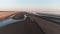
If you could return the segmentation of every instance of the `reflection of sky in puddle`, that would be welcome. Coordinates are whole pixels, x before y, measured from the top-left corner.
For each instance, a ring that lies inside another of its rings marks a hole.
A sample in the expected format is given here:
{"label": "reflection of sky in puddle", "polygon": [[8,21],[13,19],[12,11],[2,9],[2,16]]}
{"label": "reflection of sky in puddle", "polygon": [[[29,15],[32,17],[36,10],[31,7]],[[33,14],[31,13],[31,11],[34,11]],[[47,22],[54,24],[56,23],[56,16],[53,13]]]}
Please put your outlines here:
{"label": "reflection of sky in puddle", "polygon": [[0,22],[0,27],[4,27],[6,25],[13,23],[20,21],[24,21],[25,20],[27,16],[25,14],[24,17],[25,15],[24,19],[18,20],[16,20],[12,19],[12,18],[1,21]]}
{"label": "reflection of sky in puddle", "polygon": [[39,11],[41,12],[37,12],[40,13],[48,14],[59,15],[60,17],[60,11]]}
{"label": "reflection of sky in puddle", "polygon": [[18,21],[22,21],[20,20],[18,20],[8,19],[7,20],[1,21],[0,26],[1,27],[2,27],[9,24],[14,23]]}

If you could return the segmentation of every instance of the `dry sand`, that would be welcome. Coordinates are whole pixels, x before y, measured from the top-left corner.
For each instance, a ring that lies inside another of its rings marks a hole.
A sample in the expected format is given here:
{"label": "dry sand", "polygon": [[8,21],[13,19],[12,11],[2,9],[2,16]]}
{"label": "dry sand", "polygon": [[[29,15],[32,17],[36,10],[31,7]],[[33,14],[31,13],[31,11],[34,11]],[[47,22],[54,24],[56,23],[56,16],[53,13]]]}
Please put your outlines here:
{"label": "dry sand", "polygon": [[0,18],[4,18],[12,14],[17,13],[15,12],[9,12],[11,11],[7,12],[8,11],[4,12],[0,12]]}

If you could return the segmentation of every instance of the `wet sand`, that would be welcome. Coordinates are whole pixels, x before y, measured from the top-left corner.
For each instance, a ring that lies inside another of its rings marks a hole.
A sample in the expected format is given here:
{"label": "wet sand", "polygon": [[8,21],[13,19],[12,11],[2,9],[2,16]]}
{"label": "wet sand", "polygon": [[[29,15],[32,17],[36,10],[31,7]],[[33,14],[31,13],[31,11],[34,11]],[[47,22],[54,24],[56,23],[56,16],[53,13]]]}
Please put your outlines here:
{"label": "wet sand", "polygon": [[[42,31],[41,30],[33,20],[32,22],[28,16],[27,19],[21,22],[17,22],[12,24],[7,25],[4,27],[0,29],[0,34],[42,34]],[[19,13],[19,15],[20,15],[20,14]]]}
{"label": "wet sand", "polygon": [[0,29],[0,34],[42,34],[42,32],[36,24],[28,18],[29,19],[25,19],[27,20],[21,22],[17,22],[13,24],[8,25]]}
{"label": "wet sand", "polygon": [[13,24],[10,24],[2,28],[0,31],[1,34],[60,34],[60,25],[54,23],[43,19],[39,17],[32,14],[29,14],[28,18],[24,21],[21,22],[17,22]]}

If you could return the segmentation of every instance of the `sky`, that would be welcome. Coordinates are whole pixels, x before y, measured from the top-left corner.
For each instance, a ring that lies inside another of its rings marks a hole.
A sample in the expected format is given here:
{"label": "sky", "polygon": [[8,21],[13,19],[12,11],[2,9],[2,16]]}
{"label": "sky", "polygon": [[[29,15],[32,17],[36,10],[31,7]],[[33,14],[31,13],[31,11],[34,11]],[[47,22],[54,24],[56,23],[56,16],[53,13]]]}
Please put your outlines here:
{"label": "sky", "polygon": [[14,10],[19,11],[23,10],[32,11],[36,11],[34,10],[38,11],[36,10],[41,11],[60,11],[60,0],[0,0],[0,11],[1,11]]}

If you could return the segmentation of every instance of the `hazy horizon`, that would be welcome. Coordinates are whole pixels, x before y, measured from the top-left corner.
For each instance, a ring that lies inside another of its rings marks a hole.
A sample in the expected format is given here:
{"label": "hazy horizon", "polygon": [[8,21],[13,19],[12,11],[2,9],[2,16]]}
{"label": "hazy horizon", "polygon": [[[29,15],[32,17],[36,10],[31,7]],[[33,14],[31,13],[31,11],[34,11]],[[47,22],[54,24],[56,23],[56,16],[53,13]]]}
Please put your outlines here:
{"label": "hazy horizon", "polygon": [[60,0],[0,0],[0,11],[23,11],[21,10],[26,11],[60,11]]}

